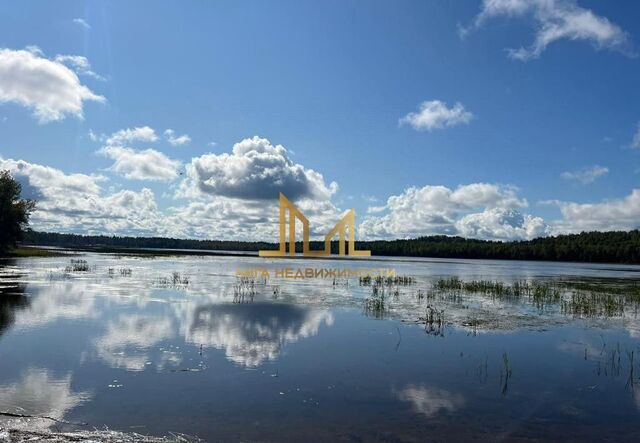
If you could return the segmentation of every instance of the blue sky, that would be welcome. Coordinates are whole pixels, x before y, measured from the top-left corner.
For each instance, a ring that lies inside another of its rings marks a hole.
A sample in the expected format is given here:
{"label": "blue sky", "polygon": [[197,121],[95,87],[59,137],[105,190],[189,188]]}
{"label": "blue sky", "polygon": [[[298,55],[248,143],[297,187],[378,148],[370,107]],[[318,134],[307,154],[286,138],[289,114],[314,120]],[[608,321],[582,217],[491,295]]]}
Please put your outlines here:
{"label": "blue sky", "polygon": [[[640,214],[640,110],[639,5],[635,2],[500,0],[496,1],[328,2],[29,2],[2,2],[0,13],[0,166],[10,169],[43,201],[33,219],[34,228],[65,232],[134,234],[218,238],[271,238],[276,203],[265,201],[265,193],[276,199],[278,189],[294,195],[320,231],[335,222],[346,208],[356,208],[363,238],[390,238],[443,233],[485,238],[510,239],[577,231],[636,228]],[[147,127],[151,133],[115,137],[117,131]],[[240,155],[232,155],[234,145],[246,140]],[[167,129],[173,130],[174,145],[169,143]],[[70,81],[58,85],[58,75]],[[77,186],[88,186],[87,196]]]}

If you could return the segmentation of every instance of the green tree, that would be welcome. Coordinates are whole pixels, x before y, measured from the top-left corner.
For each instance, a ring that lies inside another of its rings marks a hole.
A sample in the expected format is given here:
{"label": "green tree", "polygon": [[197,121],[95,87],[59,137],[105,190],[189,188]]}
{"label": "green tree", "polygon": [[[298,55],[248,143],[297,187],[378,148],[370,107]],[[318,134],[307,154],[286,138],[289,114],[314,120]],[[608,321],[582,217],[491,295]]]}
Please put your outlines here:
{"label": "green tree", "polygon": [[8,170],[0,171],[0,252],[5,252],[16,245],[17,241],[21,240],[24,232],[28,224],[30,214],[35,208],[35,201],[20,198],[21,190],[21,185],[10,174]]}

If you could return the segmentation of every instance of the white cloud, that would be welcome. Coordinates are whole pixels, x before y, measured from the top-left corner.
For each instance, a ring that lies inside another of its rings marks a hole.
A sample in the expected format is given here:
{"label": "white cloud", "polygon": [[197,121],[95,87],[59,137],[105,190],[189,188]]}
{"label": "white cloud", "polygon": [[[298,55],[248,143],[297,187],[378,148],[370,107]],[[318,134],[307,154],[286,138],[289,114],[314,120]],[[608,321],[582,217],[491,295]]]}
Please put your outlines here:
{"label": "white cloud", "polygon": [[454,190],[441,186],[410,187],[401,194],[389,197],[384,207],[374,207],[370,213],[388,212],[382,215],[367,215],[359,227],[360,237],[369,239],[384,238],[406,238],[430,235],[462,235],[476,238],[506,240],[531,238],[545,234],[547,227],[543,220],[539,218],[521,214],[520,210],[528,206],[526,199],[519,198],[515,187],[484,183],[476,183],[460,186]]}
{"label": "white cloud", "polygon": [[[23,197],[37,199],[37,208],[31,219],[33,228],[42,231],[149,236],[169,236],[187,238],[206,238],[248,240],[277,240],[278,230],[278,200],[241,199],[207,195],[161,211],[157,207],[154,193],[146,187],[138,191],[113,187],[104,190],[102,185],[108,178],[99,175],[67,174],[57,169],[20,160],[5,160],[0,157],[0,170],[7,169],[23,185]],[[328,200],[317,200],[302,198],[294,201],[310,220],[311,236],[316,239],[324,236],[344,213]],[[132,167],[123,171],[133,174],[157,174],[147,171],[141,171]],[[157,167],[159,162],[153,159],[139,160]],[[106,146],[112,152],[125,148]],[[169,166],[167,175],[173,174]]]}
{"label": "white cloud", "polygon": [[101,176],[78,174],[66,174],[56,168],[29,163],[22,160],[0,159],[0,170],[7,169],[23,185],[23,197],[38,199],[36,210],[31,219],[34,229],[45,231],[95,233],[117,233],[123,235],[161,234],[166,231],[160,220],[153,192],[145,188],[139,191],[123,190],[105,195],[99,183],[107,180]]}
{"label": "white cloud", "polygon": [[575,171],[567,171],[562,173],[561,176],[564,180],[573,181],[583,184],[588,184],[592,183],[609,172],[609,168],[596,165],[595,166]]}
{"label": "white cloud", "polygon": [[400,125],[408,124],[417,130],[426,130],[431,131],[435,129],[440,129],[457,125],[469,123],[473,116],[471,112],[465,110],[464,106],[458,102],[452,108],[448,108],[446,104],[438,99],[421,103],[420,108],[418,112],[412,112],[403,117],[399,121]]}
{"label": "white cloud", "polygon": [[175,179],[178,175],[178,169],[181,165],[180,161],[171,159],[162,153],[153,149],[148,149],[140,151],[129,148],[117,146],[106,146],[97,152],[114,160],[114,164],[109,168],[128,179],[135,180],[168,181]]}
{"label": "white cloud", "polygon": [[[240,240],[261,240],[276,241],[278,237],[278,200],[266,200],[257,196],[230,197],[198,191],[188,179],[183,182],[183,196],[187,201],[160,211],[157,206],[154,193],[146,188],[137,191],[112,187],[103,190],[104,175],[67,174],[57,169],[24,161],[0,158],[0,170],[7,169],[23,185],[23,197],[39,200],[31,223],[35,230],[92,234],[109,234]],[[390,196],[384,206],[373,207],[359,224],[358,239],[384,239],[407,238],[431,235],[457,235],[467,237],[500,240],[528,239],[546,235],[594,230],[627,230],[640,227],[640,189],[635,189],[627,197],[594,203],[551,201],[561,209],[562,219],[547,223],[542,218],[523,213],[528,204],[516,187],[484,183],[473,183],[452,189],[442,186],[410,187],[399,195]],[[309,219],[312,239],[321,239],[345,213],[328,198],[317,198],[312,194],[293,200]],[[171,166],[164,172],[137,169],[138,162],[158,166],[162,162],[154,159],[155,151],[143,159],[148,152],[113,146],[105,146],[112,153],[124,153],[121,172],[126,175],[150,177],[173,176]],[[228,180],[233,184],[233,174]]]}
{"label": "white cloud", "polygon": [[88,22],[81,18],[74,18],[72,22],[88,30],[92,28],[91,27]]}
{"label": "white cloud", "polygon": [[136,141],[149,142],[154,142],[158,140],[158,137],[153,129],[148,126],[141,127],[138,127],[123,129],[113,133],[108,137],[104,137],[107,145],[115,146],[119,146]]}
{"label": "white cloud", "polygon": [[168,129],[164,131],[165,137],[169,143],[173,146],[181,146],[187,144],[191,141],[191,138],[186,134],[180,136],[176,136],[174,131],[172,129]]}
{"label": "white cloud", "polygon": [[609,49],[618,50],[628,55],[633,55],[630,42],[627,33],[606,18],[595,14],[591,10],[580,7],[575,0],[483,0],[481,12],[477,15],[473,24],[468,28],[462,29],[461,35],[465,35],[474,29],[479,28],[491,19],[502,16],[508,18],[528,16],[532,16],[537,26],[535,40],[528,48],[508,49],[509,57],[524,61],[539,57],[549,44],[562,39],[590,41],[596,49]]}
{"label": "white cloud", "polygon": [[107,80],[104,77],[91,70],[91,66],[87,58],[83,56],[73,55],[57,55],[54,60],[59,63],[64,64],[71,67],[75,72],[81,75],[85,75],[101,81]]}
{"label": "white cloud", "polygon": [[638,123],[636,132],[635,133],[632,140],[631,147],[636,149],[640,149],[640,123]]}
{"label": "white cloud", "polygon": [[76,73],[59,61],[45,58],[40,50],[34,46],[23,50],[0,49],[0,102],[12,102],[33,109],[34,115],[42,123],[63,120],[68,114],[83,119],[83,106],[85,101],[93,101],[102,102],[106,101],[105,97],[96,94],[81,83]]}
{"label": "white cloud", "polygon": [[460,219],[455,223],[458,235],[468,238],[478,238],[500,240],[530,239],[542,236],[548,234],[548,226],[542,218],[529,215],[524,215],[517,210],[498,208],[491,208],[479,213],[468,214]]}
{"label": "white cloud", "polygon": [[367,208],[367,213],[379,213],[383,212],[387,209],[386,206],[371,206]]}
{"label": "white cloud", "polygon": [[640,189],[636,188],[625,198],[607,200],[597,203],[582,203],[555,201],[547,202],[558,205],[564,219],[553,224],[553,233],[562,233],[600,230],[627,230],[640,228]]}
{"label": "white cloud", "polygon": [[326,184],[321,174],[294,162],[289,158],[287,150],[281,145],[272,145],[268,139],[255,136],[243,140],[235,144],[231,154],[206,154],[192,159],[191,163],[187,168],[188,179],[182,184],[178,195],[191,197],[204,196],[216,196],[252,200],[277,199],[279,192],[283,192],[292,200],[307,198],[318,200],[327,200],[338,190],[337,183]]}

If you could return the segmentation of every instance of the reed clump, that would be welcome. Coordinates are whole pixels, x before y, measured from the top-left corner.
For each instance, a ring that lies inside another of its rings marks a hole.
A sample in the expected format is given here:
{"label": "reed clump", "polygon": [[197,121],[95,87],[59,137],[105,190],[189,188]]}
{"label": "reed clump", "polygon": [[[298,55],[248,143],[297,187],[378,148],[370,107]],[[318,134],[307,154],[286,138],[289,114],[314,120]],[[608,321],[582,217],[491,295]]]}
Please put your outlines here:
{"label": "reed clump", "polygon": [[371,315],[377,318],[382,318],[387,310],[388,306],[387,299],[388,301],[388,290],[383,286],[373,286],[371,296],[367,297],[364,302],[364,311],[366,315]]}
{"label": "reed clump", "polygon": [[70,261],[70,265],[65,267],[65,272],[89,272],[91,269],[86,260],[78,259],[71,259]]}
{"label": "reed clump", "polygon": [[437,309],[435,306],[427,305],[425,317],[420,318],[421,321],[424,321],[425,325],[425,330],[428,334],[432,335],[436,335],[443,336],[445,327],[444,309]]}
{"label": "reed clump", "polygon": [[[253,302],[254,298],[257,293],[256,284],[256,279],[252,277],[246,277],[237,277],[236,283],[233,288],[234,292],[233,303],[246,303]],[[274,288],[274,299],[279,295],[279,287]]]}
{"label": "reed clump", "polygon": [[184,288],[189,285],[190,281],[188,277],[181,275],[179,272],[175,271],[168,277],[159,277],[157,281],[158,286],[165,288]]}
{"label": "reed clump", "polygon": [[415,278],[410,276],[386,276],[388,277],[378,276],[374,277],[367,275],[359,278],[359,286],[408,286],[416,283]]}

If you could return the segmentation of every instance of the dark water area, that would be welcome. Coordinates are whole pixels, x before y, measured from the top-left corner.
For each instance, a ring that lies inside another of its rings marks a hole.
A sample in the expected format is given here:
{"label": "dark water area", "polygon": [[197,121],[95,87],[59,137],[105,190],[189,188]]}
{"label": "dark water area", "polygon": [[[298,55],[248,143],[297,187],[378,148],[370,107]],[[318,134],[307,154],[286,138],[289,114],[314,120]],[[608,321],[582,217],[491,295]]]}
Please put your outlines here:
{"label": "dark water area", "polygon": [[[383,312],[373,314],[364,308],[372,288],[360,286],[357,279],[338,281],[317,279],[257,281],[251,297],[238,299],[237,268],[280,265],[278,261],[248,257],[165,257],[151,258],[87,254],[73,265],[68,257],[21,259],[3,263],[0,272],[0,411],[49,417],[89,426],[55,425],[62,430],[79,430],[96,427],[160,436],[175,431],[214,441],[640,441],[640,319],[632,302],[612,315],[570,315],[554,305],[539,307],[521,300],[499,299],[482,294],[432,295],[438,279],[453,277],[497,281],[566,281],[618,288],[636,287],[639,268],[627,266],[513,262],[429,260],[383,262],[416,282],[399,288]],[[3,418],[0,424],[27,429],[50,429],[53,421],[42,418]],[[298,260],[296,266],[348,266],[382,267],[379,263]],[[445,315],[442,324],[428,324],[424,313],[435,307]]]}

